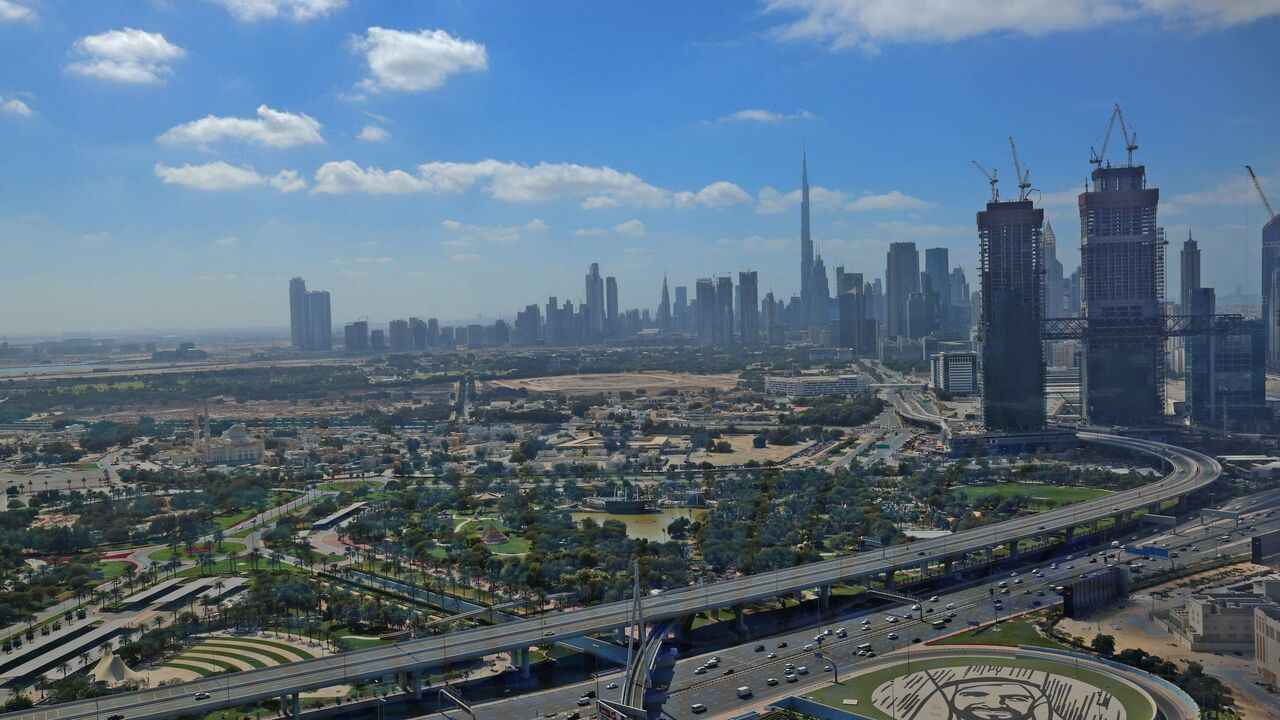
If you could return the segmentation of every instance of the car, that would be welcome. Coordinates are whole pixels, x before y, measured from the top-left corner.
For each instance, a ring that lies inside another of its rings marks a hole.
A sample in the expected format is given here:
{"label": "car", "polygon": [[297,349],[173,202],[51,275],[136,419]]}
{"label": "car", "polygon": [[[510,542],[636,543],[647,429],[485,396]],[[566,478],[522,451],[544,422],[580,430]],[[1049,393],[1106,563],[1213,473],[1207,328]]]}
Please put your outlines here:
{"label": "car", "polygon": [[928,607],[930,608],[926,608],[924,612],[927,614],[930,613],[934,613],[935,611],[933,607]]}
{"label": "car", "polygon": [[798,666],[795,671],[797,675],[805,675],[809,673],[807,666]]}
{"label": "car", "polygon": [[700,666],[694,670],[694,674],[699,675],[706,674],[707,670],[706,666]]}
{"label": "car", "polygon": [[784,674],[784,678],[787,683],[794,683],[798,681],[798,677],[795,673]]}
{"label": "car", "polygon": [[921,606],[918,604],[913,604],[910,609],[913,611],[917,611],[921,610]]}
{"label": "car", "polygon": [[708,668],[714,668],[718,667],[719,663],[718,658],[713,657],[705,662],[704,666]]}
{"label": "car", "polygon": [[594,690],[587,690],[581,696],[590,699],[594,699],[597,695]]}
{"label": "car", "polygon": [[124,720],[124,715],[119,713],[108,716],[107,720]]}
{"label": "car", "polygon": [[777,644],[776,647],[780,649],[788,647],[788,643],[786,641],[782,641]]}
{"label": "car", "polygon": [[872,658],[876,657],[876,653],[873,651],[867,651],[866,656],[870,658]]}
{"label": "car", "polygon": [[735,669],[733,668],[728,668],[723,671],[722,675],[726,675],[724,676],[730,675],[735,673]]}
{"label": "car", "polygon": [[578,720],[582,717],[580,711],[575,710],[570,712],[566,713],[565,720]]}
{"label": "car", "polygon": [[695,703],[690,706],[691,712],[698,714],[705,713],[707,710],[707,706],[702,703]]}
{"label": "car", "polygon": [[921,557],[922,557],[926,555],[925,551],[920,551],[916,554]]}
{"label": "car", "polygon": [[1043,590],[1036,590],[1034,594],[1038,597],[1043,597],[1045,594]]}
{"label": "car", "polygon": [[1018,578],[1014,580],[1014,584],[1022,584],[1022,579],[1020,578]]}
{"label": "car", "polygon": [[834,669],[832,665],[829,664],[824,666],[823,670],[825,671],[823,672],[832,672]]}
{"label": "car", "polygon": [[769,677],[766,681],[766,685],[771,686],[775,686],[779,684],[779,681],[775,678]]}
{"label": "car", "polygon": [[619,686],[617,682],[611,682],[606,685],[606,689],[617,689]]}
{"label": "car", "polygon": [[1035,600],[1033,601],[1032,602],[1032,606],[1035,607],[1040,607],[1043,603],[1039,600]]}
{"label": "car", "polygon": [[815,649],[815,645],[811,643],[807,644],[803,647],[804,652],[805,651],[811,651]]}
{"label": "car", "polygon": [[771,652],[766,655],[767,659],[775,659],[777,658],[777,654],[772,652]]}
{"label": "car", "polygon": [[910,641],[914,644],[918,644],[922,642],[922,639],[918,637],[914,638]]}
{"label": "car", "polygon": [[551,630],[548,630],[543,632],[543,636],[546,637],[551,637],[555,635],[555,632]]}
{"label": "car", "polygon": [[843,638],[847,637],[847,630],[842,627],[837,629],[835,633],[836,637]]}
{"label": "car", "polygon": [[895,624],[899,622],[899,619],[895,616],[889,616],[886,620],[891,624]]}
{"label": "car", "polygon": [[890,640],[896,640],[900,638],[899,634],[895,632],[890,632],[886,637]]}
{"label": "car", "polygon": [[867,652],[866,650],[858,649],[855,654],[858,656],[865,656]]}
{"label": "car", "polygon": [[210,698],[210,694],[204,691],[200,691],[195,694],[194,699],[199,700],[205,700]]}
{"label": "car", "polygon": [[591,699],[585,696],[581,696],[583,697],[578,698],[576,704],[581,707],[587,706],[591,704]]}
{"label": "car", "polygon": [[939,596],[935,595],[930,597],[929,602],[931,603],[935,603],[939,602],[940,598]]}
{"label": "car", "polygon": [[754,652],[761,652],[765,651],[765,647],[763,644],[759,644],[754,647]]}
{"label": "car", "polygon": [[953,610],[955,607],[955,603],[949,603],[945,606],[947,610]]}

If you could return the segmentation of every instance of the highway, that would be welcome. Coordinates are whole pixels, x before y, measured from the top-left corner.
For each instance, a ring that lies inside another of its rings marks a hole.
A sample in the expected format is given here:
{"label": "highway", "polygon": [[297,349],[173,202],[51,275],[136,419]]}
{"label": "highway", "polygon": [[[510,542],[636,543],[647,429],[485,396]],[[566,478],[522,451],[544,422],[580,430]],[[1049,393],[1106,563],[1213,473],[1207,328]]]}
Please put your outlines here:
{"label": "highway", "polygon": [[[120,714],[131,720],[167,717],[245,704],[291,693],[444,665],[448,662],[534,646],[558,638],[610,630],[627,624],[631,601],[621,601],[499,625],[479,628],[279,666],[234,673],[181,684],[1,715],[0,719],[69,720]],[[1186,495],[1217,480],[1222,467],[1209,456],[1167,444],[1095,433],[1080,433],[1080,441],[1144,453],[1161,458],[1173,468],[1167,477],[1146,486],[1032,516],[880,550],[694,587],[674,589],[643,599],[645,617],[652,621],[689,615],[702,610],[752,602],[800,590],[856,579],[984,550],[996,544],[1049,533]],[[197,692],[210,694],[206,700],[194,701]]]}

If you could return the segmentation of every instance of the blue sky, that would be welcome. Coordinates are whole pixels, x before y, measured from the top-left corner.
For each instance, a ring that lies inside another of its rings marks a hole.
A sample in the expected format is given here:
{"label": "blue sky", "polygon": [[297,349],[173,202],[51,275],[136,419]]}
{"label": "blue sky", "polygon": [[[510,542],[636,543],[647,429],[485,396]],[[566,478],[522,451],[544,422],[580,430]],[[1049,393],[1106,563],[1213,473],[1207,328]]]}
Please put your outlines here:
{"label": "blue sky", "polygon": [[[0,336],[49,331],[278,326],[287,324],[286,282],[294,274],[333,294],[334,321],[415,316],[455,319],[506,314],[552,294],[579,301],[588,262],[619,278],[623,307],[654,307],[664,271],[676,286],[713,273],[757,269],[764,287],[784,296],[798,291],[798,159],[807,146],[814,189],[813,234],[827,265],[881,276],[889,241],[948,247],[974,281],[975,215],[988,194],[972,158],[1013,177],[1007,137],[1013,134],[1071,268],[1079,257],[1075,199],[1115,101],[1139,134],[1138,156],[1162,193],[1161,221],[1172,239],[1170,277],[1176,277],[1176,248],[1190,228],[1204,248],[1204,280],[1226,294],[1258,291],[1257,246],[1264,213],[1242,169],[1249,162],[1280,197],[1280,0],[1020,0],[779,0],[759,3],[379,2],[364,0],[184,0],[84,3],[49,0],[0,0],[0,308]],[[1118,136],[1107,154],[1124,157]]]}

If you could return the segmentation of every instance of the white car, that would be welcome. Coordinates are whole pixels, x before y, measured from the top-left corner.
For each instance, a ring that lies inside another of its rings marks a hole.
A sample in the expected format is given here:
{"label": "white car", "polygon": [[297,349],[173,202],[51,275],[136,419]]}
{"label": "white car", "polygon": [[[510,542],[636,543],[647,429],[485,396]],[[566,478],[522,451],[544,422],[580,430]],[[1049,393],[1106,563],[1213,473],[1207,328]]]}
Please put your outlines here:
{"label": "white car", "polygon": [[900,638],[899,634],[895,632],[890,632],[886,637],[890,640],[896,640]]}
{"label": "white car", "polygon": [[606,685],[606,689],[617,689],[619,686],[617,682],[611,682]]}

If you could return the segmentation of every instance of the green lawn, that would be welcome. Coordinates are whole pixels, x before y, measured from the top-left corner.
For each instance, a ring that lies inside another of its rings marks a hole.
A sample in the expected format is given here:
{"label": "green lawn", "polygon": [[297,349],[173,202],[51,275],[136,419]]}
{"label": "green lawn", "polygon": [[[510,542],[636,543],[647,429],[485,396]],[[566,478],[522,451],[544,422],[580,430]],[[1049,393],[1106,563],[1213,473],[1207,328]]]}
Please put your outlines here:
{"label": "green lawn", "polygon": [[[1128,684],[1108,675],[1072,666],[1067,658],[1060,662],[1038,659],[1017,660],[997,657],[981,657],[981,663],[986,666],[1004,666],[1030,669],[1071,677],[1090,684],[1113,695],[1124,708],[1126,717],[1136,719],[1153,717],[1155,710],[1145,696]],[[874,691],[886,682],[906,675],[906,669],[900,664],[860,675],[852,681],[826,685],[805,695],[816,701],[841,710],[854,710],[859,714],[875,720],[893,720],[893,718],[877,709],[872,701]],[[909,663],[911,672],[952,667],[964,667],[969,664],[964,657],[923,659]],[[846,699],[858,701],[856,707],[844,705]]]}
{"label": "green lawn", "polygon": [[102,571],[106,580],[112,580],[125,574],[127,568],[133,566],[133,563],[115,560],[103,561],[98,563],[98,569]]}
{"label": "green lawn", "polygon": [[961,494],[971,502],[981,502],[993,496],[1011,497],[1017,495],[1022,495],[1030,498],[1033,506],[1046,509],[1090,500],[1110,494],[1107,490],[1087,487],[1059,486],[1019,483],[1000,483],[996,484],[972,485],[953,488],[954,491]]}
{"label": "green lawn", "polygon": [[158,664],[162,667],[171,667],[196,673],[201,677],[208,677],[217,674],[204,668],[184,664],[177,662],[170,661]]}
{"label": "green lawn", "polygon": [[227,660],[236,661],[256,669],[267,667],[266,663],[256,658],[237,652],[209,646],[205,642],[185,650],[182,656],[190,660],[213,661],[223,662]]}
{"label": "green lawn", "polygon": [[205,642],[214,643],[220,643],[226,645],[235,645],[267,648],[292,655],[295,660],[311,659],[315,656],[299,648],[288,644],[256,637],[248,638],[240,638],[217,636]]}
{"label": "green lawn", "polygon": [[1041,636],[1035,628],[1035,622],[1041,618],[1041,613],[1022,616],[1001,622],[994,625],[976,629],[929,642],[930,645],[966,645],[973,644],[1015,646],[1024,645],[1058,649],[1071,649],[1066,646],[1051,639]]}
{"label": "green lawn", "polygon": [[322,491],[344,491],[351,492],[360,489],[373,489],[379,486],[379,483],[365,480],[356,480],[352,481],[331,481],[319,484],[317,488]]}
{"label": "green lawn", "polygon": [[[216,545],[210,550],[215,557],[220,557],[232,552],[242,553],[246,547],[244,543],[234,541],[224,540],[220,550]],[[168,547],[151,552],[147,559],[157,562],[165,562],[171,559],[173,555]],[[179,545],[177,549],[179,559],[186,560],[193,559],[200,554],[188,555],[184,546]],[[197,550],[203,549],[203,544],[196,545]]]}
{"label": "green lawn", "polygon": [[256,646],[246,643],[222,643],[215,640],[209,640],[200,643],[197,647],[200,651],[209,652],[228,653],[241,658],[240,652],[251,652],[256,655],[267,658],[278,664],[284,664],[292,662],[297,658],[290,658],[260,646]]}

